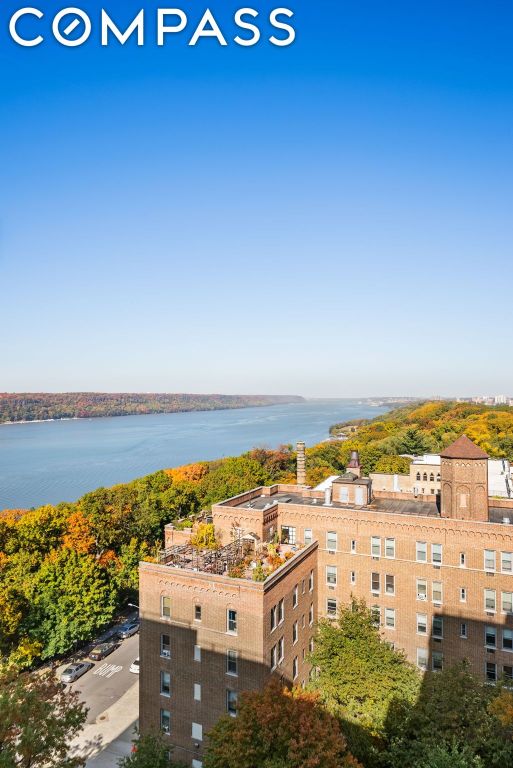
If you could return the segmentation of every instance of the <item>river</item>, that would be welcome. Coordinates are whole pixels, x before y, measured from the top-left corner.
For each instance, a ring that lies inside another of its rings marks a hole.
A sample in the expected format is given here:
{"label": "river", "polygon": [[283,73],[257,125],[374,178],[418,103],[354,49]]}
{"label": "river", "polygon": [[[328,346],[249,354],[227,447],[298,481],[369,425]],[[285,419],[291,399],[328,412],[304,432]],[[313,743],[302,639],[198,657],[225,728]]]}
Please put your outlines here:
{"label": "river", "polygon": [[345,399],[341,400],[311,400],[300,403],[245,409],[129,416],[5,425],[0,425],[0,508],[24,508],[63,501],[74,501],[86,492],[101,486],[107,487],[134,479],[162,468],[238,454],[255,446],[275,447],[302,439],[310,446],[326,438],[330,424],[357,418],[374,417],[388,409]]}

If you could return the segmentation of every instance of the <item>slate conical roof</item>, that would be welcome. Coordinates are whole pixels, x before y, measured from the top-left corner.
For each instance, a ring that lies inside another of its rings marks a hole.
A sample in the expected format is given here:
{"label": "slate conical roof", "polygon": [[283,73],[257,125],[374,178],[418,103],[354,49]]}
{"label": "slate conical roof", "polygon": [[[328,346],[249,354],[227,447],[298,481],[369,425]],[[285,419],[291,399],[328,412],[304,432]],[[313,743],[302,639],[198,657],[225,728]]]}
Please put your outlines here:
{"label": "slate conical roof", "polygon": [[484,459],[488,458],[488,455],[465,435],[463,435],[442,451],[440,455],[445,458],[478,459]]}

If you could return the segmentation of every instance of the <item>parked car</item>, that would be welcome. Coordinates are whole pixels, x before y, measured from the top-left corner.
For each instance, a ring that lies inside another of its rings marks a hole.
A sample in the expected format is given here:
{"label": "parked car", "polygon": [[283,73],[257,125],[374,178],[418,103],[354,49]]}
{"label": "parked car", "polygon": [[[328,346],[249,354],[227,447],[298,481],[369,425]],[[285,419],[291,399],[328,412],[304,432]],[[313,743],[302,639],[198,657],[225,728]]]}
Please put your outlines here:
{"label": "parked car", "polygon": [[130,637],[136,634],[139,630],[139,620],[133,620],[135,621],[128,622],[122,625],[118,630],[117,634],[120,639],[125,639]]}
{"label": "parked car", "polygon": [[137,674],[139,674],[140,668],[140,662],[139,657],[134,660],[129,669],[130,672]]}
{"label": "parked car", "polygon": [[60,678],[61,683],[72,683],[88,671],[91,667],[95,666],[90,662],[79,662],[68,667],[61,673]]}
{"label": "parked car", "polygon": [[116,643],[110,642],[104,642],[106,643],[101,643],[94,647],[92,651],[89,654],[89,658],[95,661],[100,660],[104,658],[108,655],[113,652],[116,647]]}

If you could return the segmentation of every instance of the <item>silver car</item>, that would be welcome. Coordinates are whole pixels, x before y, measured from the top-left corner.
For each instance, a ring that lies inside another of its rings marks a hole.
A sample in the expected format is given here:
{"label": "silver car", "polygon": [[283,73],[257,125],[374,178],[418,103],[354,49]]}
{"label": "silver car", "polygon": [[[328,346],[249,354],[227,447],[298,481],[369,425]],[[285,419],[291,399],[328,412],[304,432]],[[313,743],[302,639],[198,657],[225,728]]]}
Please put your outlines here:
{"label": "silver car", "polygon": [[121,639],[126,639],[136,634],[139,630],[139,620],[135,620],[125,624],[121,626],[117,632],[118,637]]}
{"label": "silver car", "polygon": [[60,681],[64,683],[72,683],[88,671],[91,667],[95,666],[90,662],[79,662],[68,667],[61,673],[60,677]]}

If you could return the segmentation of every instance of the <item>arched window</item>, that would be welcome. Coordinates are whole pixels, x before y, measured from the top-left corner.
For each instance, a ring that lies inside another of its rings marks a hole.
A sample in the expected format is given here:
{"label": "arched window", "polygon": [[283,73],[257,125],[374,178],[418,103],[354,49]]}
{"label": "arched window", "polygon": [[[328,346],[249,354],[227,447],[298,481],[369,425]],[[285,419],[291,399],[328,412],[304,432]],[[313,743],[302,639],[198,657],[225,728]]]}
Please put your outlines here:
{"label": "arched window", "polygon": [[441,478],[441,477],[440,473],[437,473],[437,478],[436,476],[437,482],[440,482]]}
{"label": "arched window", "polygon": [[423,475],[423,480],[426,481],[427,481],[427,473],[424,472]]}
{"label": "arched window", "polygon": [[417,472],[416,478],[418,482],[419,481],[421,480],[421,476],[420,472]]}
{"label": "arched window", "polygon": [[434,475],[432,472],[430,475],[430,481],[433,482],[434,482]]}

